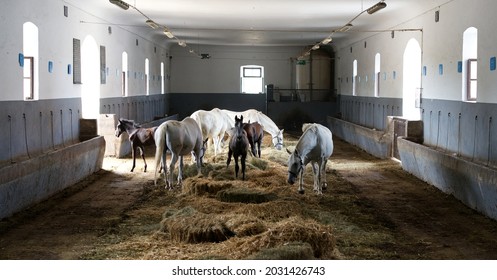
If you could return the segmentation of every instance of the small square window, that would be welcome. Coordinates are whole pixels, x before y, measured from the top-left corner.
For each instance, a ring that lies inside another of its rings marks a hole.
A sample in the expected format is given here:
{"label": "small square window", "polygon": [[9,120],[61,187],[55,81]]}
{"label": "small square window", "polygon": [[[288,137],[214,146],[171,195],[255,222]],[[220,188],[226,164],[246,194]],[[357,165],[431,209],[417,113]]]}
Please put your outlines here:
{"label": "small square window", "polygon": [[261,68],[243,68],[243,76],[246,77],[254,77],[258,78],[262,77]]}

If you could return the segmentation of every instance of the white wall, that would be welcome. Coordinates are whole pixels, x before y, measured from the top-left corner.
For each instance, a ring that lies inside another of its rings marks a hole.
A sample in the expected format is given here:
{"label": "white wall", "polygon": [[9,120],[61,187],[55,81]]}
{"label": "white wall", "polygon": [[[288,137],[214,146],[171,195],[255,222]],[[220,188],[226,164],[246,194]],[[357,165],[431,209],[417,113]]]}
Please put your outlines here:
{"label": "white wall", "polygon": [[284,89],[289,89],[292,85],[292,74],[295,66],[292,64],[291,57],[295,57],[299,52],[301,48],[291,47],[247,47],[225,46],[197,46],[193,49],[199,50],[199,53],[207,53],[212,57],[209,59],[201,59],[191,54],[183,48],[175,45],[171,47],[171,53],[172,57],[171,66],[171,92],[178,93],[236,93],[240,92],[240,67],[243,65],[259,65],[264,66],[265,78],[264,84],[274,84],[274,86]]}
{"label": "white wall", "polygon": [[[457,63],[462,60],[463,31],[472,26],[478,28],[478,102],[487,103],[497,103],[497,95],[494,90],[497,86],[497,71],[490,71],[489,66],[490,57],[497,56],[497,34],[494,29],[497,25],[497,19],[494,14],[497,9],[497,1],[489,0],[466,1],[462,0],[455,0],[446,4],[428,11],[404,23],[400,24],[403,19],[399,15],[399,24],[391,29],[423,29],[422,33],[418,31],[408,32],[396,32],[392,40],[390,32],[372,34],[357,33],[351,42],[337,47],[337,77],[342,78],[342,82],[337,84],[341,94],[352,95],[352,64],[354,59],[358,59],[358,73],[362,80],[358,85],[358,96],[374,96],[374,82],[371,78],[374,71],[374,56],[378,51],[381,55],[381,73],[386,72],[386,81],[381,80],[381,91],[380,96],[402,98],[402,58],[408,39],[415,38],[422,47],[422,66],[426,66],[427,71],[426,76],[422,76],[423,98],[461,101],[462,74],[457,72]],[[435,22],[435,10],[440,10],[440,22]],[[439,74],[439,64],[443,64],[443,75]],[[393,70],[397,75],[393,80]],[[381,12],[374,16],[381,17]],[[364,81],[368,74],[368,82]],[[366,41],[367,47],[363,48]]]}
{"label": "white wall", "polygon": [[[416,32],[410,32],[396,33],[393,40],[390,33],[382,33],[343,47],[337,50],[337,55],[336,83],[340,94],[352,95],[352,85],[353,61],[357,59],[358,67],[358,79],[356,87],[356,92],[357,96],[365,96],[374,97],[375,57],[378,52],[381,56],[380,67],[381,76],[380,81],[380,97],[402,97],[402,60],[405,47],[410,38],[414,38],[420,41],[420,31]],[[366,41],[366,47],[363,45]],[[395,78],[393,77],[395,71]]]}
{"label": "white wall", "polygon": [[[160,74],[160,62],[168,63],[168,50],[163,40],[155,42],[149,31],[147,25],[141,28],[139,33],[113,24],[106,24],[102,18],[94,16],[97,11],[85,11],[83,0],[79,7],[73,6],[61,0],[44,0],[42,6],[38,0],[18,0],[14,1],[3,1],[0,17],[0,66],[3,70],[0,76],[1,93],[0,100],[23,100],[22,89],[22,70],[18,62],[18,54],[23,52],[23,23],[31,21],[39,28],[39,99],[49,99],[81,97],[81,85],[74,85],[72,74],[67,74],[67,66],[73,63],[73,38],[80,39],[82,44],[87,36],[91,35],[95,40],[98,46],[106,46],[106,63],[109,70],[106,84],[100,86],[100,94],[101,98],[110,97],[117,97],[121,95],[120,89],[121,55],[123,51],[128,52],[129,86],[129,95],[143,95],[145,91],[145,82],[142,77],[145,71],[144,67],[146,58],[150,59],[150,94],[157,94],[161,93]],[[65,17],[63,13],[63,5],[69,6],[69,16]],[[48,73],[48,61],[53,61],[53,73]],[[107,33],[110,25],[112,29],[112,34]],[[133,78],[137,72],[137,79]],[[107,19],[110,23],[113,19]],[[138,38],[138,46],[135,45]]]}

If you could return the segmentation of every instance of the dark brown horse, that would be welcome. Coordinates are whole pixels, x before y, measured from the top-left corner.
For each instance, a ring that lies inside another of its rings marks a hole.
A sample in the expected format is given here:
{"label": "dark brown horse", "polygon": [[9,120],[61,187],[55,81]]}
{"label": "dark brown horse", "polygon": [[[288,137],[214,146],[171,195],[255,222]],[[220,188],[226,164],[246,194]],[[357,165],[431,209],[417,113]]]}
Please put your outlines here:
{"label": "dark brown horse", "polygon": [[248,150],[249,142],[247,135],[243,128],[243,115],[239,118],[235,115],[235,126],[232,130],[231,138],[229,144],[229,149],[228,153],[227,166],[229,166],[231,160],[232,154],[235,161],[235,178],[239,177],[238,176],[239,167],[238,162],[238,158],[241,157],[242,173],[242,179],[245,180],[245,176],[246,160]]}
{"label": "dark brown horse", "polygon": [[261,157],[261,143],[264,136],[264,132],[262,126],[257,122],[250,123],[249,121],[249,123],[245,123],[243,124],[243,128],[247,134],[247,136],[251,149],[252,155],[255,157]]}
{"label": "dark brown horse", "polygon": [[157,127],[148,128],[144,128],[137,124],[132,120],[120,119],[117,125],[115,134],[117,138],[125,131],[128,135],[131,143],[133,163],[130,172],[134,171],[136,160],[136,149],[139,148],[140,150],[141,156],[144,162],[144,173],[147,169],[147,165],[145,159],[145,154],[144,146],[148,146],[155,145],[154,137],[154,133]]}

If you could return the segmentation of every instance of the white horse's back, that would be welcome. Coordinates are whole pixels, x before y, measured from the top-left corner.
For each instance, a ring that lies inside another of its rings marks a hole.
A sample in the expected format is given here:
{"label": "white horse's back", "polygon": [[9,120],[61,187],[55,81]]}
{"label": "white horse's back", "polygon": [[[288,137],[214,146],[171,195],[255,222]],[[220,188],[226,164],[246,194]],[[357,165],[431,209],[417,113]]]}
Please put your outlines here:
{"label": "white horse's back", "polygon": [[279,150],[283,147],[283,131],[285,130],[280,130],[273,120],[261,112],[254,109],[250,109],[240,112],[236,112],[228,110],[222,109],[223,112],[228,115],[234,126],[234,121],[235,116],[242,116],[246,122],[258,122],[262,126],[263,130],[267,132],[272,135],[272,141],[274,146]]}
{"label": "white horse's back", "polygon": [[[297,144],[297,147],[306,147],[307,149],[311,146],[314,151],[315,149],[317,154],[322,154],[324,156],[330,157],[333,152],[333,148],[332,134],[330,130],[326,127],[320,124],[314,123],[305,123],[302,127],[303,133]],[[318,155],[312,156],[317,159]]]}
{"label": "white horse's back", "polygon": [[305,167],[308,163],[311,163],[314,175],[314,189],[318,194],[322,194],[322,189],[327,186],[326,175],[326,164],[333,151],[333,143],[331,131],[326,127],[322,125],[314,123],[311,124],[307,123],[302,126],[303,135],[298,140],[294,153],[289,151],[290,155],[288,163],[288,182],[292,185],[299,176],[299,193],[304,193],[303,182],[303,174]]}
{"label": "white horse's back", "polygon": [[225,115],[220,109],[216,108],[209,111],[201,110],[196,111],[192,113],[191,118],[194,119],[202,131],[203,139],[212,139],[214,146],[214,151],[216,155],[218,151],[221,147],[221,142],[227,130],[231,128],[230,122]]}
{"label": "white horse's back", "polygon": [[[156,147],[155,162],[156,164],[154,181],[156,184],[157,173],[160,161],[162,162],[164,167],[164,173],[167,173],[167,167],[165,157],[166,151],[169,150],[172,156],[170,168],[172,173],[177,159],[180,158],[180,168],[179,179],[181,179],[182,157],[192,152],[196,154],[197,167],[200,172],[200,163],[201,151],[203,147],[202,133],[197,123],[193,118],[188,117],[181,121],[169,120],[161,124],[156,130],[154,136],[156,140]],[[170,184],[172,188],[172,179]]]}

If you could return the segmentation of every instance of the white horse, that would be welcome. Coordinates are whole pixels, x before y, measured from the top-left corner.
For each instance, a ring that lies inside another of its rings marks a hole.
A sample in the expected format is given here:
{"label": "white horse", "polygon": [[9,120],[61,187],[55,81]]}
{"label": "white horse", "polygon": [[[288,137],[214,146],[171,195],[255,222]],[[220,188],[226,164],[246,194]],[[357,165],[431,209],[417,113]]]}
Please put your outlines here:
{"label": "white horse", "polygon": [[233,121],[236,115],[241,115],[247,121],[254,122],[258,122],[262,126],[264,131],[268,132],[272,137],[272,142],[274,146],[277,150],[281,150],[283,146],[283,135],[284,129],[280,130],[276,124],[267,116],[261,112],[254,109],[249,109],[245,111],[240,112],[236,112],[224,109],[220,111],[222,111],[228,115],[231,122],[232,128],[234,125]]}
{"label": "white horse", "polygon": [[221,144],[224,138],[226,131],[232,128],[234,125],[231,124],[231,120],[229,120],[227,115],[222,112],[219,108],[215,108],[210,111],[200,110],[194,112],[190,117],[194,119],[197,123],[201,130],[204,140],[211,138],[213,142],[214,148],[214,154],[216,155],[221,148]]}
{"label": "white horse", "polygon": [[[164,180],[167,188],[173,189],[173,175],[175,165],[178,159],[180,160],[178,175],[178,185],[182,186],[182,180],[183,156],[191,153],[196,162],[198,174],[200,174],[201,170],[202,158],[205,151],[205,142],[202,141],[202,134],[195,120],[188,117],[181,121],[169,120],[161,124],[156,130],[154,134],[155,144],[156,142],[155,167],[154,184],[157,185],[157,172],[160,162],[163,162],[164,172]],[[168,149],[171,153],[170,174],[168,180],[167,176],[166,153]]]}
{"label": "white horse", "polygon": [[333,154],[333,144],[331,131],[326,127],[319,124],[314,123],[310,124],[304,124],[302,128],[303,133],[296,146],[294,152],[287,151],[290,155],[288,162],[288,183],[293,185],[300,175],[300,179],[298,191],[300,194],[304,194],[303,181],[303,173],[306,165],[311,162],[314,176],[314,191],[318,194],[322,194],[322,189],[327,187],[326,174],[326,165],[328,158]]}

